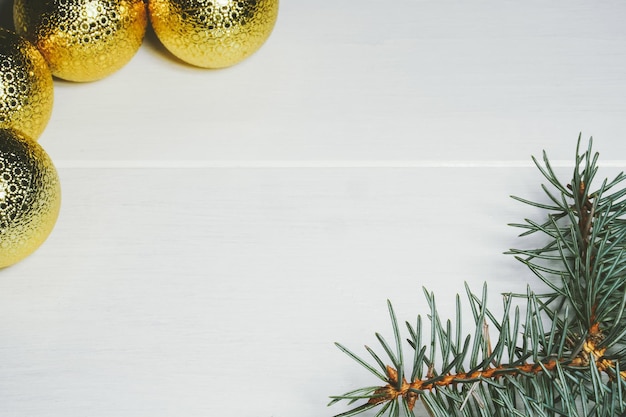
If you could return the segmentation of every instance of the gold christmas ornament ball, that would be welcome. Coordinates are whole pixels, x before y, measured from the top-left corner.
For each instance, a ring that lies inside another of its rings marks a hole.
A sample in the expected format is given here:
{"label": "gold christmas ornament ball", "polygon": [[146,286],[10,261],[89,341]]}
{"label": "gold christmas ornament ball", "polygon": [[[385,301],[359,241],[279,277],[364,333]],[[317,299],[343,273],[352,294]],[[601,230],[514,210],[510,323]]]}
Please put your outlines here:
{"label": "gold christmas ornament ball", "polygon": [[52,75],[46,62],[34,45],[22,37],[10,31],[0,28],[0,128],[12,128],[25,134],[29,137],[36,140],[44,130],[52,114],[54,92]]}
{"label": "gold christmas ornament ball", "polygon": [[173,55],[190,64],[206,68],[221,68],[233,65],[245,59],[259,49],[270,36],[278,16],[279,0],[149,0],[148,5],[149,14],[153,29],[161,42]]}
{"label": "gold christmas ornament ball", "polygon": [[138,50],[142,43],[147,24],[147,12],[144,0],[14,0],[14,20],[16,31],[35,44],[49,64],[53,75],[69,81],[86,82],[98,80],[112,74],[127,64]]}
{"label": "gold christmas ornament ball", "polygon": [[0,129],[0,269],[16,263],[34,252],[47,238],[55,225],[59,212],[61,200],[60,183],[57,172],[48,155],[38,143],[11,129]]}

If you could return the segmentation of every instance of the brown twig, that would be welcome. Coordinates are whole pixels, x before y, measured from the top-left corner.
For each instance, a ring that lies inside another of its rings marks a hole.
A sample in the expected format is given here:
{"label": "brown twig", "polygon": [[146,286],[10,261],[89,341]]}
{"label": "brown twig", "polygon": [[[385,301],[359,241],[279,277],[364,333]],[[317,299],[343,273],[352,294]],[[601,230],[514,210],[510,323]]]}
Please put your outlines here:
{"label": "brown twig", "polygon": [[[515,376],[521,374],[537,374],[555,369],[558,364],[573,367],[584,367],[589,366],[591,359],[595,360],[595,366],[601,372],[607,373],[611,378],[616,376],[609,371],[615,368],[615,361],[605,358],[606,348],[597,346],[603,339],[599,326],[594,325],[589,334],[579,354],[573,359],[560,358],[547,360],[543,362],[518,365],[502,365],[466,373],[450,374],[409,382],[404,378],[398,389],[398,371],[391,366],[387,366],[388,384],[377,389],[369,401],[370,404],[379,404],[395,400],[401,397],[406,401],[409,409],[413,409],[419,397],[419,392],[428,391],[436,388],[479,381],[486,379],[495,379],[505,376]],[[619,376],[626,380],[626,371],[621,371]]]}

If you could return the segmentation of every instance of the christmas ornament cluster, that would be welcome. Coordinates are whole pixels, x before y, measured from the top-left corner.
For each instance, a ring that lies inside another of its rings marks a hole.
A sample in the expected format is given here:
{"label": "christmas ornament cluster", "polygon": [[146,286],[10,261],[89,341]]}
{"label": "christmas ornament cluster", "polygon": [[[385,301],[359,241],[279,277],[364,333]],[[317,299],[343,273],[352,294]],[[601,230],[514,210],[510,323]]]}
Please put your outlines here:
{"label": "christmas ornament cluster", "polygon": [[51,117],[54,93],[53,78],[76,82],[93,82],[109,76],[126,65],[140,48],[149,23],[159,40],[171,54],[186,63],[201,68],[224,68],[237,64],[257,51],[270,36],[278,16],[278,0],[14,0],[13,12],[15,32],[0,28],[0,269],[15,264],[35,251],[51,233],[60,212],[61,196],[59,176],[47,153],[37,142]]}

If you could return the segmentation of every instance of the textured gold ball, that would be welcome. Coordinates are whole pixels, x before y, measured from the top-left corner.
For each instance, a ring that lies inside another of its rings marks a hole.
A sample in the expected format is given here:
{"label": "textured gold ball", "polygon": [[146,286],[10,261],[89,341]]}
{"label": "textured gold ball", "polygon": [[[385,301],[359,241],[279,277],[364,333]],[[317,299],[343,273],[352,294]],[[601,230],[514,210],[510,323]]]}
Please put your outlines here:
{"label": "textured gold ball", "polygon": [[33,139],[37,139],[46,127],[52,112],[54,91],[52,75],[45,60],[33,44],[14,33],[0,28],[0,128],[11,128],[21,132]]}
{"label": "textured gold ball", "polygon": [[57,172],[46,152],[37,142],[9,129],[0,129],[0,269],[14,264],[34,252],[47,239],[55,224],[59,213],[61,198],[60,184]]}
{"label": "textured gold ball", "polygon": [[278,11],[278,0],[149,0],[148,5],[150,19],[155,32],[160,41],[171,53],[187,63],[204,68],[221,68],[233,65],[248,57],[260,48],[270,35],[277,19]]}
{"label": "textured gold ball", "polygon": [[49,64],[53,75],[66,80],[83,82],[101,79],[119,70],[130,61],[141,45],[147,25],[147,12],[144,0],[14,0],[14,18],[16,31],[35,44]]}

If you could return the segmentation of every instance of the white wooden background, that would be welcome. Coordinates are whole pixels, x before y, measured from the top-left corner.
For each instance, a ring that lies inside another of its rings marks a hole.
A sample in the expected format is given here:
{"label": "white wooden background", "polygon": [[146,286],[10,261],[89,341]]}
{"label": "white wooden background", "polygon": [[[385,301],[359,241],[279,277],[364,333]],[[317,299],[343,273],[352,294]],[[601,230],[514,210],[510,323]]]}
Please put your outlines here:
{"label": "white wooden background", "polygon": [[[427,314],[421,287],[435,290],[442,314],[453,316],[452,302],[466,280],[477,291],[486,280],[496,311],[501,291],[523,291],[533,275],[501,252],[519,244],[516,230],[505,225],[538,213],[509,199],[510,194],[539,199],[541,179],[529,160],[545,148],[568,180],[577,135],[593,136],[606,175],[613,175],[626,165],[626,3],[620,0],[598,2],[574,0],[551,1],[283,0],[274,34],[257,54],[233,68],[217,71],[195,69],[175,61],[149,32],[139,53],[123,70],[104,80],[86,85],[56,81],[54,116],[40,140],[59,168],[63,190],[63,209],[52,236],[32,257],[0,272],[0,415],[8,417],[191,417],[228,415],[248,417],[329,417],[346,409],[342,406],[326,407],[328,396],[378,382],[333,346],[336,340],[361,353],[363,343],[375,345],[374,331],[390,334],[385,300],[392,300],[401,319],[413,321],[418,313]],[[9,25],[11,0],[0,0],[0,23]]]}

